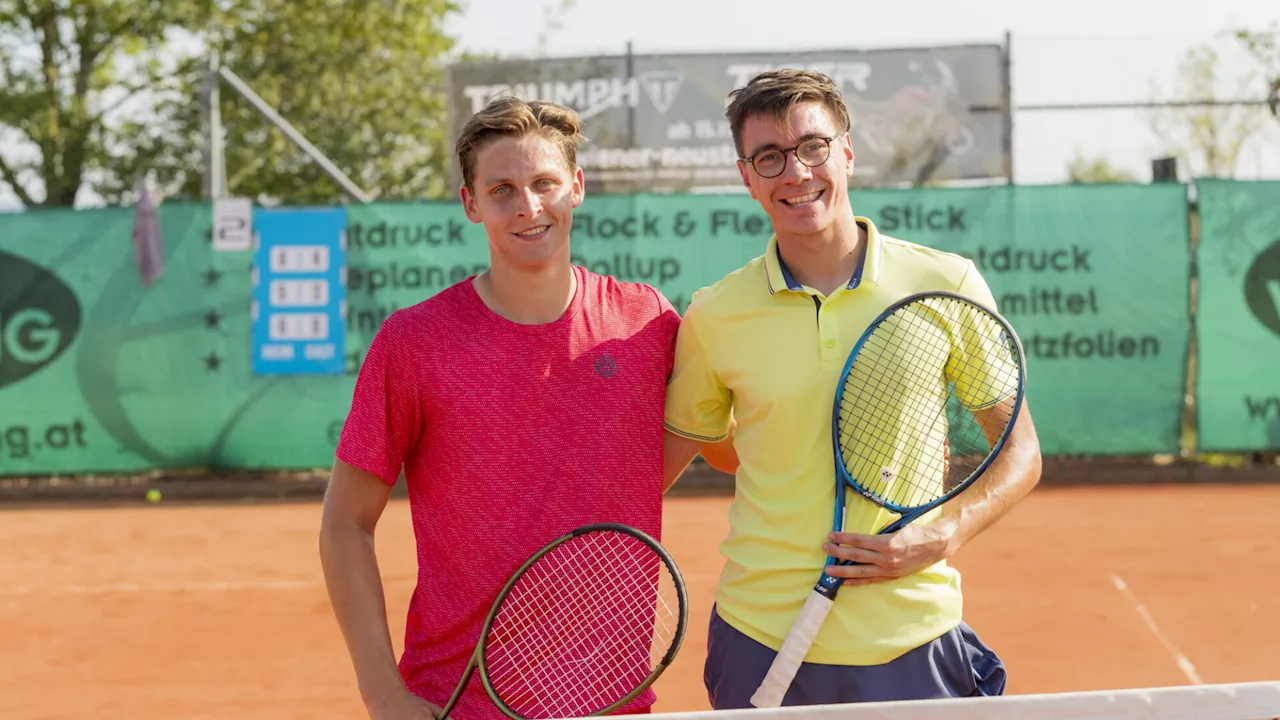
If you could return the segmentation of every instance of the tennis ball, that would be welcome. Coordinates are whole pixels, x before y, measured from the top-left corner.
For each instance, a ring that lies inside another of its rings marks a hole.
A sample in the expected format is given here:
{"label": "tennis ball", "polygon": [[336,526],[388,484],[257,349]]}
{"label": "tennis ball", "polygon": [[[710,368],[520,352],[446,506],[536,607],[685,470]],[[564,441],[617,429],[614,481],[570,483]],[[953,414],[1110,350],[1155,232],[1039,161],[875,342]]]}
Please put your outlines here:
{"label": "tennis ball", "polygon": [[146,496],[147,501],[152,503],[156,503],[160,502],[162,496],[160,490],[153,488],[147,491]]}

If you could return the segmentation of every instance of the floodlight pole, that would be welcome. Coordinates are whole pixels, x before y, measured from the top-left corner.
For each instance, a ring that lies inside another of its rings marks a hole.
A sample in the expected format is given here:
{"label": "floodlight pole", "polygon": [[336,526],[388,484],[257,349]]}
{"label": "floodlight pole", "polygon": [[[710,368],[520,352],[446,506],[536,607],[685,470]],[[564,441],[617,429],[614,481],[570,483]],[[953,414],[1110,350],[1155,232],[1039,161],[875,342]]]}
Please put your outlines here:
{"label": "floodlight pole", "polygon": [[213,49],[209,55],[205,83],[201,97],[201,105],[204,121],[204,149],[205,171],[202,184],[203,196],[207,199],[217,199],[227,197],[227,183],[225,171],[225,157],[220,112],[220,99],[218,73],[219,62],[217,50]]}

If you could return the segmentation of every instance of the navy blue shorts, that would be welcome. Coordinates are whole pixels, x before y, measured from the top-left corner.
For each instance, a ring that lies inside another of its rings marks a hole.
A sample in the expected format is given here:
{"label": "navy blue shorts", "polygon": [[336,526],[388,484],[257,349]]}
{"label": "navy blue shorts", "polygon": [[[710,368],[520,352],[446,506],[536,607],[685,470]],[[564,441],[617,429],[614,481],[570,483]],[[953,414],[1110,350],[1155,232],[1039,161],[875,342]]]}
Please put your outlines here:
{"label": "navy blue shorts", "polygon": [[[1003,694],[1006,683],[1005,667],[999,657],[981,641],[967,624],[961,623],[956,629],[885,664],[872,666],[852,666],[803,663],[784,699],[785,706],[928,699]],[[733,628],[720,617],[713,607],[710,620],[704,681],[712,707],[717,710],[751,708],[750,700],[777,653]]]}

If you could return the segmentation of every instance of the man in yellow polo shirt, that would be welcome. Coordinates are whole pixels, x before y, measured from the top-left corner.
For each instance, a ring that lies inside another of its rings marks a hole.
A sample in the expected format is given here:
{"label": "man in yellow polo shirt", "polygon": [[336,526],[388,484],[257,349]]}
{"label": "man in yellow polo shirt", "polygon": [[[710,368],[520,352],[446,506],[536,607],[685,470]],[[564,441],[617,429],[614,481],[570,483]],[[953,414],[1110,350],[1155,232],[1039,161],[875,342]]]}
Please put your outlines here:
{"label": "man in yellow polo shirt", "polygon": [[733,94],[727,110],[744,183],[771,219],[775,234],[762,256],[695,295],[679,329],[674,370],[667,388],[667,463],[684,464],[705,445],[732,434],[738,461],[730,531],[719,547],[726,560],[715,594],[704,679],[715,709],[746,708],[830,555],[862,563],[832,571],[848,580],[783,702],[788,706],[1003,693],[1006,672],[998,656],[963,622],[959,575],[945,560],[1002,515],[1038,483],[1041,453],[1028,409],[1023,408],[1004,451],[979,481],[930,521],[921,520],[892,535],[873,534],[888,522],[875,505],[851,493],[845,533],[831,533],[835,461],[831,444],[831,407],[839,374],[855,342],[878,314],[897,300],[920,291],[952,290],[994,308],[993,296],[973,264],[962,257],[887,237],[852,210],[848,189],[854,161],[848,112],[837,87],[827,76],[807,71],[781,70],[764,73]]}

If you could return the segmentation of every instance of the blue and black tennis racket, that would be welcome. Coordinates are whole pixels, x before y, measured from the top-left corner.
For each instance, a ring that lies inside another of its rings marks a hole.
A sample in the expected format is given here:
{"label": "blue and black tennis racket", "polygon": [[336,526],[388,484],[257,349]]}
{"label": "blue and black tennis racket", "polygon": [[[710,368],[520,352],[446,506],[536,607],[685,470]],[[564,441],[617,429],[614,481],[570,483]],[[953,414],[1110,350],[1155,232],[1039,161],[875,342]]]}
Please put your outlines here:
{"label": "blue and black tennis racket", "polygon": [[[882,509],[878,514],[898,516],[878,532],[887,535],[933,513],[980,478],[1004,447],[1023,404],[1026,376],[1024,350],[1010,325],[996,313],[960,295],[946,292],[917,293],[894,304],[874,320],[853,348],[837,385],[832,426],[836,482],[834,530],[846,530],[846,494],[853,490]],[[833,605],[843,580],[823,573],[805,603],[776,658],[751,701],[757,707],[780,707],[791,683]],[[827,565],[846,565],[850,562],[829,557]]]}

